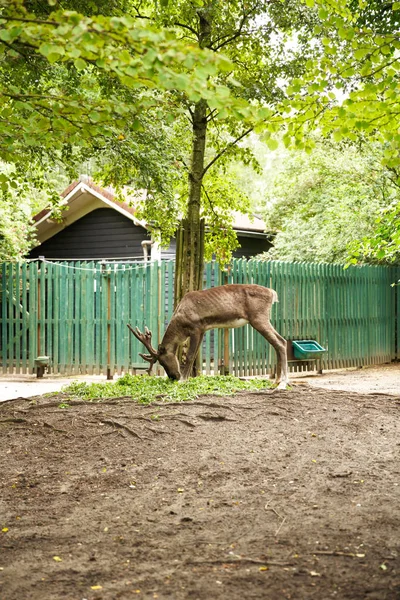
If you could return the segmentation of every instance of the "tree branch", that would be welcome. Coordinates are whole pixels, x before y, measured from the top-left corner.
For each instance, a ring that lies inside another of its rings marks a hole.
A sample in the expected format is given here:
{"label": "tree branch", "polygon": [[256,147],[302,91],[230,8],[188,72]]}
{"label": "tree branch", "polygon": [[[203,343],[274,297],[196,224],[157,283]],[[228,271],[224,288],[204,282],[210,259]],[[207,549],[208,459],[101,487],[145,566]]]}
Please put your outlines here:
{"label": "tree branch", "polygon": [[240,140],[247,136],[252,130],[253,132],[253,127],[251,127],[240,135],[235,140],[230,143],[212,159],[204,169],[203,168],[202,176],[203,178],[206,173],[216,161],[232,147],[237,144]]}
{"label": "tree branch", "polygon": [[[192,33],[198,38],[198,32],[193,28],[183,23],[178,22],[174,22],[173,25],[179,27],[180,27],[189,31]],[[139,12],[139,8],[135,6],[133,6],[133,7],[136,12],[135,18],[141,19],[152,20],[153,20],[153,18],[149,16],[144,15]]]}
{"label": "tree branch", "polygon": [[41,25],[46,25],[59,26],[62,24],[61,22],[45,20],[16,17],[6,17],[8,16],[1,15],[0,17],[0,21],[9,21],[14,22],[14,21],[18,22],[35,23]]}
{"label": "tree branch", "polygon": [[26,60],[28,60],[29,56],[24,53],[20,50],[16,48],[13,47],[12,44],[9,43],[3,40],[0,40],[0,44],[1,43],[11,50],[17,53]]}
{"label": "tree branch", "polygon": [[185,161],[183,157],[177,157],[177,160],[181,162],[186,170],[189,174],[190,172],[189,168]]}
{"label": "tree branch", "polygon": [[173,25],[179,27],[180,27],[189,31],[195,35],[196,39],[198,39],[198,33],[195,29],[188,25],[182,24],[184,23],[174,22]]}
{"label": "tree branch", "polygon": [[[254,10],[250,10],[249,12],[243,14],[243,15],[238,28],[236,32],[232,35],[230,37],[226,35],[216,39],[209,48],[216,52],[236,39],[242,34],[243,28],[247,20],[250,16]],[[222,42],[219,45],[218,42]],[[218,45],[214,47],[214,44]]]}
{"label": "tree branch", "polygon": [[209,122],[214,119],[215,115],[218,111],[216,108],[209,112],[209,113],[206,118],[207,120],[207,122]]}
{"label": "tree branch", "polygon": [[140,10],[140,4],[142,3],[139,3],[139,7],[133,5],[133,9],[135,10],[137,14],[136,14],[135,18],[139,18],[144,19],[151,20],[151,17],[146,16],[141,14],[139,8]]}
{"label": "tree branch", "polygon": [[201,186],[208,201],[210,205],[210,207],[212,211],[216,218],[218,217],[217,212],[216,214],[214,206],[205,187],[203,183]]}

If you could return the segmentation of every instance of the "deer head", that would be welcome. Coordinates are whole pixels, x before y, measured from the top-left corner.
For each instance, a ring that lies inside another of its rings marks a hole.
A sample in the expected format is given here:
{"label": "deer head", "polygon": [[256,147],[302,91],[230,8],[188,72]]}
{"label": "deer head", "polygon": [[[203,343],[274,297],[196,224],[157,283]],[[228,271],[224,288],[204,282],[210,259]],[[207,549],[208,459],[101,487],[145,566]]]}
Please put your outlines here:
{"label": "deer head", "polygon": [[150,376],[153,365],[158,361],[165,370],[169,378],[173,380],[180,380],[181,374],[178,360],[175,353],[166,350],[166,349],[161,343],[156,351],[151,343],[152,332],[146,327],[143,334],[138,328],[134,329],[128,324],[127,326],[135,337],[144,345],[149,352],[149,354],[138,353],[145,360],[150,363],[149,369],[147,371]]}

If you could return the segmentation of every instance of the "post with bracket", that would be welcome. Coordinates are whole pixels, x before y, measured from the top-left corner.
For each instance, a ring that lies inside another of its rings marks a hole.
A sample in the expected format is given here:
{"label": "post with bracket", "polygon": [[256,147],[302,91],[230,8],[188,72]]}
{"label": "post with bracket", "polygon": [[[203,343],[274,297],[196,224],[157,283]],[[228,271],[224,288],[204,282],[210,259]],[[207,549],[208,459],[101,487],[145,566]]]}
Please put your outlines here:
{"label": "post with bracket", "polygon": [[110,270],[106,271],[106,264],[104,260],[101,263],[101,272],[103,276],[103,283],[105,278],[107,279],[107,343],[107,361],[106,374],[107,380],[113,380],[113,373],[111,369],[111,277]]}
{"label": "post with bracket", "polygon": [[[230,359],[229,342],[231,331],[229,328],[224,329],[223,346],[223,362],[221,366],[221,371],[224,376],[228,376],[230,373]],[[231,265],[229,265],[223,270],[222,275],[223,285],[229,284],[229,280],[231,273]]]}

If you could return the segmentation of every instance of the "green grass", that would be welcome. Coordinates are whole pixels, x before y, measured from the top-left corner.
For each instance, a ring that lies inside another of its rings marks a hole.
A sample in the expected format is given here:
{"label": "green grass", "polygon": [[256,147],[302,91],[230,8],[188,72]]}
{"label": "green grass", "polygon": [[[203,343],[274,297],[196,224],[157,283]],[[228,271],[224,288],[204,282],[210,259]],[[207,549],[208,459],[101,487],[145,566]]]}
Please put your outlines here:
{"label": "green grass", "polygon": [[98,383],[86,383],[74,382],[62,390],[64,394],[68,394],[71,399],[76,398],[92,401],[100,399],[125,396],[129,396],[138,403],[147,404],[155,400],[168,402],[173,401],[187,401],[195,399],[200,396],[210,394],[218,396],[230,396],[241,390],[257,390],[271,388],[271,382],[262,379],[242,380],[233,376],[203,376],[191,379],[185,382],[176,382],[160,377],[134,376],[127,374],[114,382]]}

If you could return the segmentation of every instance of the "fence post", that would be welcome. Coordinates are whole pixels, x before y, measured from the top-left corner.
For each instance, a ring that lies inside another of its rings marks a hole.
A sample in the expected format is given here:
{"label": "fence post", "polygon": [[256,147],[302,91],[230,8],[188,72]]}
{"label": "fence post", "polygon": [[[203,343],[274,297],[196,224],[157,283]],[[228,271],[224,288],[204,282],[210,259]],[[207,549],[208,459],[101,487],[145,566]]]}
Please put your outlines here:
{"label": "fence post", "polygon": [[42,273],[43,263],[41,263],[38,271],[37,294],[37,353],[38,357],[42,354],[41,333],[41,307],[42,301],[41,303],[42,289]]}
{"label": "fence post", "polygon": [[[229,346],[229,342],[231,330],[227,328],[224,331],[224,335],[223,368],[223,375],[228,376],[230,373],[230,359]],[[227,269],[223,273],[223,281],[224,285],[229,284],[230,271],[231,267],[228,265]]]}
{"label": "fence post", "polygon": [[396,336],[395,359],[400,361],[400,267],[397,267],[397,273],[395,283],[396,283],[395,288],[395,329],[397,323]]}
{"label": "fence post", "polygon": [[113,374],[111,371],[111,277],[109,273],[107,279],[107,380],[113,380]]}
{"label": "fence post", "polygon": [[6,264],[4,263],[2,264],[1,289],[1,308],[2,312],[1,319],[2,323],[1,332],[1,341],[2,363],[2,370],[4,374],[7,373],[8,360],[7,351],[7,331],[6,327],[7,319],[6,307],[7,309],[6,298]]}

